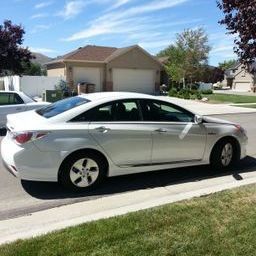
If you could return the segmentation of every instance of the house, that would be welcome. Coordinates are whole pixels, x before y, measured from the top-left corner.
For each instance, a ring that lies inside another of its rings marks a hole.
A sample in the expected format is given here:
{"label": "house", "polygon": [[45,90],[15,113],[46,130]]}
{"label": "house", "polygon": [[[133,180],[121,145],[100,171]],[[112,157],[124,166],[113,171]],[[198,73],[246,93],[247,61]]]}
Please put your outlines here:
{"label": "house", "polygon": [[225,76],[223,82],[224,86],[227,86],[235,90],[240,91],[251,91],[253,86],[253,74],[249,72],[249,71],[244,64],[237,62],[233,67],[225,71]]}
{"label": "house", "polygon": [[87,45],[76,50],[59,57],[52,61],[46,64],[48,76],[58,76],[67,81],[69,87],[74,89],[78,83],[84,82],[95,84],[95,91],[130,91],[154,94],[159,92],[160,81],[160,77],[163,66],[158,60],[143,49],[137,45],[123,48],[107,47]]}

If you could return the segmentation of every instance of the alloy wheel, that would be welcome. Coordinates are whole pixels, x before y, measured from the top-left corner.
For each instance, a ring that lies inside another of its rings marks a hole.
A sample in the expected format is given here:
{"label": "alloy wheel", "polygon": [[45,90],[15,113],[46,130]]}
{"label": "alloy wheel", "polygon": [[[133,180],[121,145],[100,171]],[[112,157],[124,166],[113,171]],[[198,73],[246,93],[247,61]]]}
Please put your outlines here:
{"label": "alloy wheel", "polygon": [[97,179],[99,175],[99,167],[97,163],[92,159],[88,158],[84,158],[79,160],[74,163],[70,170],[70,179],[73,184],[78,187],[83,188],[91,186]]}
{"label": "alloy wheel", "polygon": [[231,143],[227,143],[227,145],[226,143],[222,150],[221,157],[221,161],[223,166],[227,167],[231,162],[233,157],[233,147]]}

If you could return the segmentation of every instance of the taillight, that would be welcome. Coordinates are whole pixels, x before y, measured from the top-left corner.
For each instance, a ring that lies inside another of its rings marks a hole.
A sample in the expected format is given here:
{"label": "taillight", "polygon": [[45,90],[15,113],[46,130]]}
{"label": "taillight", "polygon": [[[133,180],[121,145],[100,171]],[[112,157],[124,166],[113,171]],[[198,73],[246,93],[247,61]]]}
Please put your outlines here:
{"label": "taillight", "polygon": [[26,133],[22,133],[14,135],[14,138],[17,143],[22,144],[26,143],[30,141],[33,135],[33,133],[32,132],[28,132]]}
{"label": "taillight", "polygon": [[12,138],[14,139],[16,143],[20,144],[24,144],[29,142],[32,141],[43,138],[45,136],[49,133],[47,132],[19,132],[17,133],[11,133]]}

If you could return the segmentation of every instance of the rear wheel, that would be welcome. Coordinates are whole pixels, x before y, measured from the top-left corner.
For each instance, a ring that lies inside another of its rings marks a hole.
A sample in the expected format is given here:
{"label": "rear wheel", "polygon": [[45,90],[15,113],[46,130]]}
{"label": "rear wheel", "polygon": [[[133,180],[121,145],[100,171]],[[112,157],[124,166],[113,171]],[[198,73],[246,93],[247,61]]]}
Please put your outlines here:
{"label": "rear wheel", "polygon": [[92,189],[99,185],[106,175],[107,166],[103,158],[96,154],[83,152],[78,153],[73,155],[65,160],[61,167],[59,175],[59,180],[62,185],[70,189],[78,191],[83,191]]}
{"label": "rear wheel", "polygon": [[238,154],[238,149],[236,143],[234,143],[234,141],[230,139],[223,139],[214,146],[211,156],[211,165],[216,168],[225,169],[226,169],[234,165],[238,160],[239,159]]}

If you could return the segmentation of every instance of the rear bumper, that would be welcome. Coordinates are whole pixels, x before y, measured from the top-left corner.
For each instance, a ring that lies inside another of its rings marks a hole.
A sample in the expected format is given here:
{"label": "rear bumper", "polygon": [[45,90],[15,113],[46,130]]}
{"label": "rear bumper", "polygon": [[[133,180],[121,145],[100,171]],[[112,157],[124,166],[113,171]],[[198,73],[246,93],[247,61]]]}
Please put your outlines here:
{"label": "rear bumper", "polygon": [[17,171],[14,167],[9,165],[3,160],[2,161],[3,165],[7,171],[13,175],[15,177],[19,177],[19,173]]}
{"label": "rear bumper", "polygon": [[54,181],[54,182],[58,180],[58,171],[60,164],[62,160],[60,152],[41,152],[33,143],[29,143],[22,147],[16,144],[13,140],[9,138],[7,133],[7,135],[2,141],[1,146],[1,150],[2,160],[6,169],[14,176],[24,180],[39,181]]}

